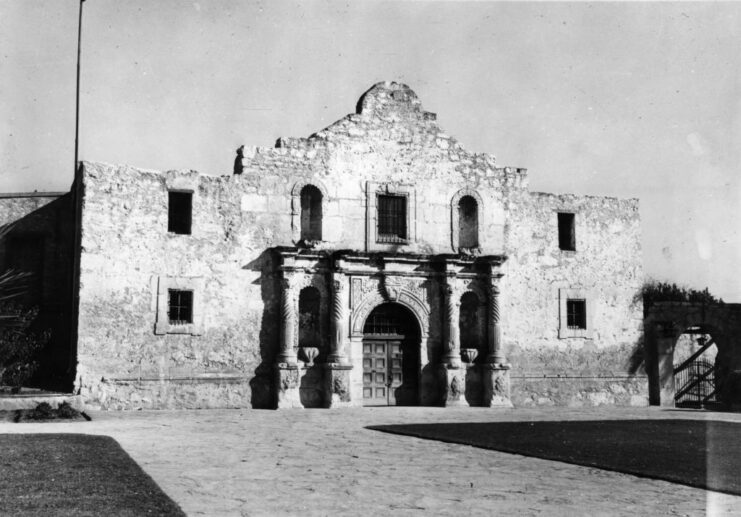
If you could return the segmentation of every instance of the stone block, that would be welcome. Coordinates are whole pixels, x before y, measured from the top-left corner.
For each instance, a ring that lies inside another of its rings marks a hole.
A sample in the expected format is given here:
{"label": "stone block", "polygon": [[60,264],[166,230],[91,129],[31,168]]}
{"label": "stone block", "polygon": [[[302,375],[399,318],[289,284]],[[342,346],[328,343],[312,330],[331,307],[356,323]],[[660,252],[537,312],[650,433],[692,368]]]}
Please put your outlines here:
{"label": "stone block", "polygon": [[301,402],[300,387],[300,374],[298,365],[293,365],[281,363],[275,366],[276,374],[277,409],[304,408]]}
{"label": "stone block", "polygon": [[350,372],[352,369],[352,365],[327,364],[325,367],[325,407],[332,408],[349,407],[353,405],[351,394],[351,383]]}
{"label": "stone block", "polygon": [[467,371],[464,366],[458,367],[454,367],[447,365],[443,365],[442,368],[444,379],[445,393],[444,391],[443,405],[447,407],[465,407],[469,405],[466,399],[466,375]]}
{"label": "stone block", "polygon": [[487,407],[512,407],[512,403],[510,399],[510,390],[509,367],[501,365],[485,364],[483,371],[483,399],[482,404]]}

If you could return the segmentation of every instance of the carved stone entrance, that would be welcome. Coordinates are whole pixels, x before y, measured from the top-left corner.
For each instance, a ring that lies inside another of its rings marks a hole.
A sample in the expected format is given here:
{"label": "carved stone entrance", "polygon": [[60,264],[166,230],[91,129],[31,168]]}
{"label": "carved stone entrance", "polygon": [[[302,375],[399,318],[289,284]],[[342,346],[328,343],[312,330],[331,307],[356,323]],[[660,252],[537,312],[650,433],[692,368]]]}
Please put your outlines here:
{"label": "carved stone entrance", "polygon": [[364,326],[363,349],[363,405],[368,406],[401,405],[418,405],[419,363],[419,330],[413,315],[399,303],[385,303],[375,308],[368,317]]}

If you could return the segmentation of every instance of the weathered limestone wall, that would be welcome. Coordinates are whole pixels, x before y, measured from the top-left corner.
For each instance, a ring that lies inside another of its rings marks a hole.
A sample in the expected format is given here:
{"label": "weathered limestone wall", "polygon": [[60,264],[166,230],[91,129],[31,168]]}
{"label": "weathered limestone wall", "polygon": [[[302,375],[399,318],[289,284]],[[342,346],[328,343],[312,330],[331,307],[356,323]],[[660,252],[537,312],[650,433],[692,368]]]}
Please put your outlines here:
{"label": "weathered limestone wall", "polygon": [[[642,302],[638,296],[643,280],[638,201],[601,197],[513,192],[507,201],[506,253],[508,257],[502,293],[506,350],[512,365],[512,391],[514,405],[581,405],[618,404],[645,405],[648,401],[645,371],[636,372],[631,360],[641,348]],[[558,337],[564,305],[558,302],[567,288],[573,297],[586,299],[590,337]],[[559,249],[557,212],[575,213],[576,251],[567,251]]]}
{"label": "weathered limestone wall", "polygon": [[[323,192],[323,241],[315,245],[316,252],[338,250],[435,255],[457,253],[457,202],[465,194],[478,200],[479,248],[473,252],[483,255],[509,254],[502,291],[505,349],[512,362],[512,401],[517,405],[538,404],[643,403],[642,380],[629,380],[626,362],[638,339],[642,307],[631,304],[642,280],[637,201],[527,193],[526,170],[497,166],[492,155],[470,153],[440,129],[434,114],[425,112],[415,94],[407,86],[381,82],[363,95],[356,112],[308,138],[279,140],[275,148],[245,148],[241,175],[210,177],[191,171],[146,171],[123,166],[86,163],[77,179],[81,213],[80,300],[78,386],[90,404],[106,408],[274,406],[274,366],[279,345],[280,285],[275,247],[296,245],[300,239],[300,191],[307,183]],[[392,245],[375,243],[375,195],[388,192],[408,195],[410,243]],[[195,320],[191,333],[156,333],[168,285],[195,289]],[[591,325],[590,338],[559,338],[559,289],[581,289],[589,294]],[[193,191],[193,235],[175,235],[167,232],[168,190]],[[576,211],[577,252],[561,252],[558,248],[556,210]],[[308,399],[317,391],[316,371],[311,371],[302,388]],[[356,369],[360,364],[358,336],[348,336]],[[351,376],[358,392],[359,370]],[[320,316],[329,329],[325,308]]]}
{"label": "weathered limestone wall", "polygon": [[[470,154],[438,127],[434,115],[423,111],[414,93],[403,85],[387,84],[373,88],[362,98],[360,114],[351,115],[307,139],[280,140],[279,147],[246,150],[243,175],[208,177],[192,171],[161,172],[86,163],[81,174],[82,230],[78,385],[91,403],[111,408],[158,407],[270,406],[274,399],[271,376],[278,340],[279,280],[268,272],[277,269],[268,248],[294,245],[299,239],[300,189],[311,182],[324,193],[323,241],[316,249],[376,250],[375,238],[368,239],[367,201],[378,191],[404,192],[409,195],[412,242],[398,251],[421,253],[452,253],[457,247],[451,238],[452,214],[462,190],[480,198],[479,223],[481,253],[498,253],[502,251],[504,221],[502,187],[523,188],[525,170],[497,168],[491,156]],[[154,335],[158,282],[174,277],[203,287],[200,303],[203,327],[201,335]],[[167,233],[167,190],[193,191],[193,235],[176,235]]]}
{"label": "weathered limestone wall", "polygon": [[[27,294],[18,301],[30,307],[37,306],[40,312],[33,327],[39,330],[51,330],[51,338],[41,357],[40,366],[31,382],[34,386],[63,391],[71,390],[73,361],[70,343],[72,263],[73,255],[73,203],[71,194],[48,193],[0,194],[0,225],[6,233],[0,240],[0,262],[2,272],[12,266],[12,255],[20,253],[23,258],[15,260],[26,263],[14,265],[35,275],[27,282]],[[35,253],[32,248],[39,245],[40,261],[30,260]],[[11,249],[19,243],[18,239],[24,240],[26,249]]]}

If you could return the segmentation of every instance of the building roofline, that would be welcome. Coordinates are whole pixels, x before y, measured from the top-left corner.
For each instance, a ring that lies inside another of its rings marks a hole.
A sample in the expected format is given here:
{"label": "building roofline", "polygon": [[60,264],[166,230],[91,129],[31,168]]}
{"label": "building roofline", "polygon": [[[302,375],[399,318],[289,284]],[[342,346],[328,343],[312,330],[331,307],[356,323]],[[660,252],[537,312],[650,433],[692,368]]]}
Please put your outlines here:
{"label": "building roofline", "polygon": [[46,197],[60,197],[69,193],[56,191],[52,192],[41,192],[35,191],[33,192],[4,193],[0,193],[0,199],[15,198],[23,198]]}

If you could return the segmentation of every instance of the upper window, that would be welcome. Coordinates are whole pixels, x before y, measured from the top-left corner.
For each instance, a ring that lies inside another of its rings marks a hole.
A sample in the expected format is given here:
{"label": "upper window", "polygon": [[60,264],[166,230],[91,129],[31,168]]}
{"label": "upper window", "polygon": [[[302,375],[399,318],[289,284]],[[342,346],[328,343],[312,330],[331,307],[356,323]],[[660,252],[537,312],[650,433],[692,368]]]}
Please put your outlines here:
{"label": "upper window", "polygon": [[406,196],[392,195],[378,195],[377,202],[378,215],[377,216],[377,242],[382,243],[390,243],[405,242],[407,239],[407,200]]}
{"label": "upper window", "polygon": [[179,234],[191,234],[192,212],[192,192],[169,191],[168,204],[168,232]]}
{"label": "upper window", "polygon": [[558,213],[559,248],[562,250],[573,251],[575,250],[575,213]]}
{"label": "upper window", "polygon": [[459,248],[475,248],[479,246],[478,237],[478,205],[476,201],[472,196],[466,195],[461,198],[458,205],[459,219]]}
{"label": "upper window", "polygon": [[193,323],[193,291],[189,290],[168,289],[168,320],[171,325],[183,325]]}
{"label": "upper window", "polygon": [[318,188],[312,185],[306,185],[301,191],[300,199],[301,207],[301,239],[305,241],[322,241],[322,193]]}
{"label": "upper window", "polygon": [[587,322],[586,307],[586,300],[567,299],[566,303],[567,319],[567,327],[570,329],[586,329],[587,327],[586,320]]}

